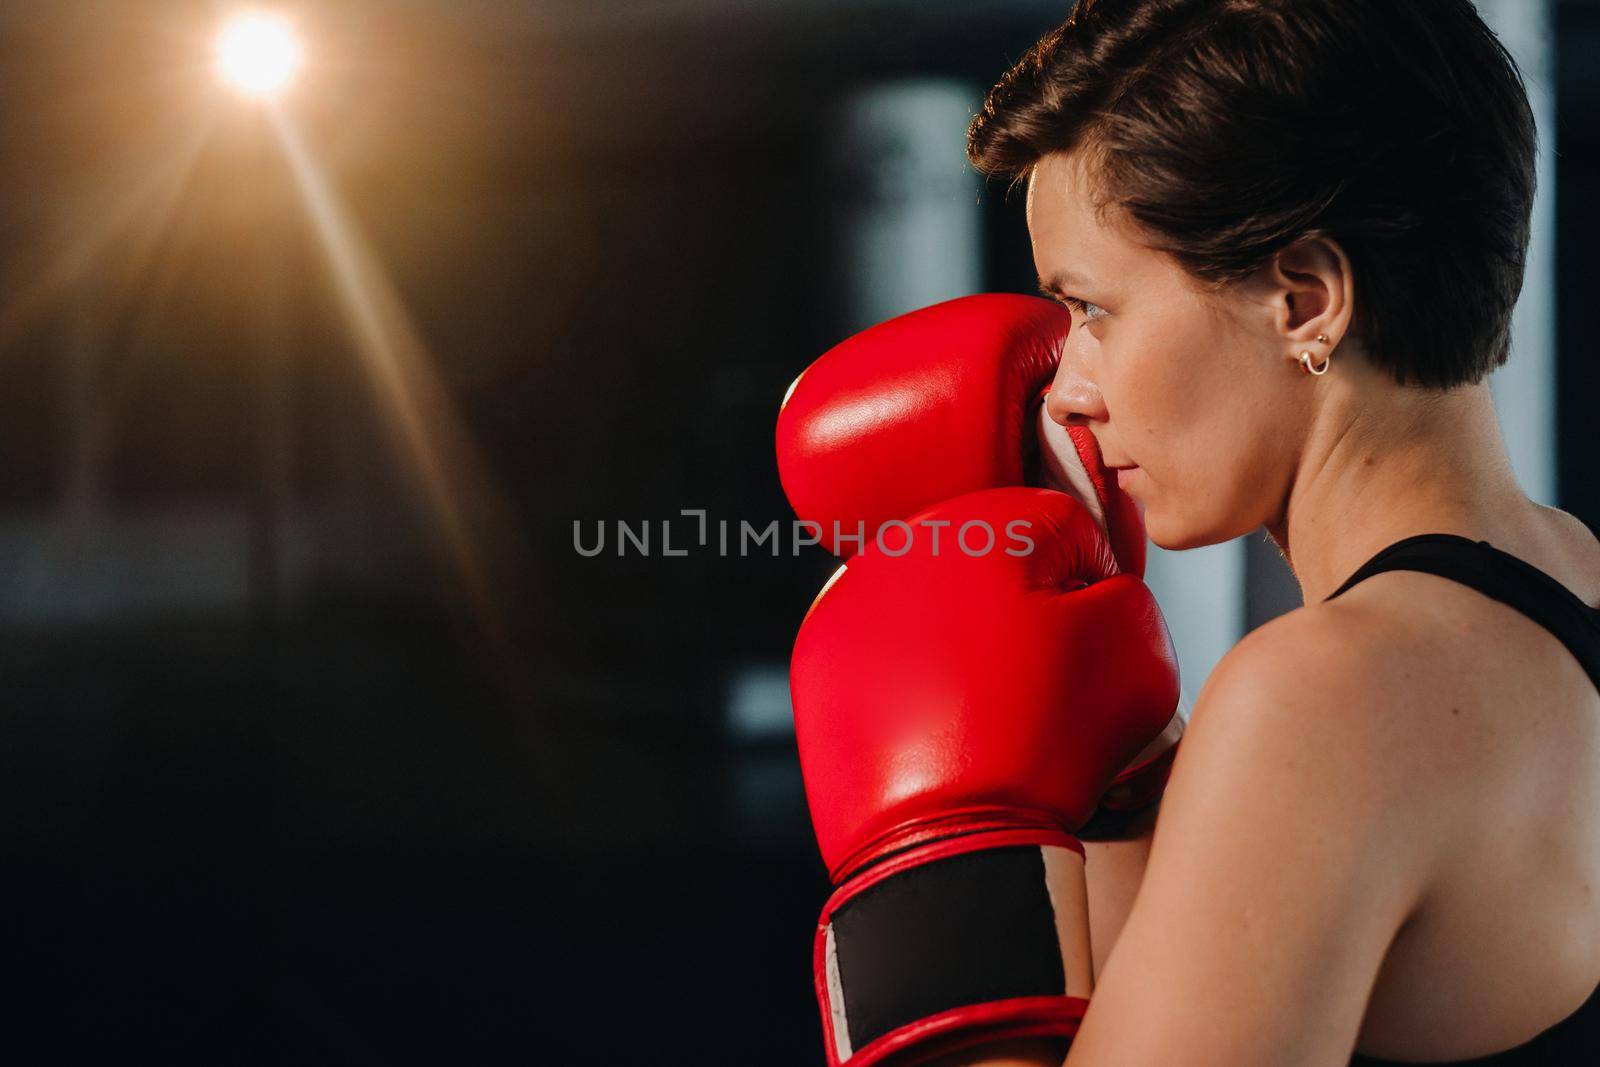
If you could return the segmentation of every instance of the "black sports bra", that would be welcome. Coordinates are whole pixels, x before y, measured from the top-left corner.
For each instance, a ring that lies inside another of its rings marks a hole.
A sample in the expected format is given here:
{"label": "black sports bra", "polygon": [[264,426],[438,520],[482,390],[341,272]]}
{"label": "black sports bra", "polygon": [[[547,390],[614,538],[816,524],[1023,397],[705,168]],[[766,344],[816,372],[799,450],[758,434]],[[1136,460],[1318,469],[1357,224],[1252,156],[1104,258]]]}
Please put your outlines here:
{"label": "black sports bra", "polygon": [[[1600,609],[1591,608],[1548,574],[1486,542],[1445,534],[1426,534],[1404,539],[1379,552],[1326,599],[1332,600],[1366,578],[1385,571],[1404,570],[1429,573],[1458,582],[1515,609],[1551,632],[1578,660],[1596,687],[1600,689]],[[1600,991],[1599,987],[1577,1011],[1521,1046],[1485,1057],[1431,1067],[1561,1067],[1600,1064]],[[1355,1055],[1350,1067],[1400,1067],[1398,1062]]]}

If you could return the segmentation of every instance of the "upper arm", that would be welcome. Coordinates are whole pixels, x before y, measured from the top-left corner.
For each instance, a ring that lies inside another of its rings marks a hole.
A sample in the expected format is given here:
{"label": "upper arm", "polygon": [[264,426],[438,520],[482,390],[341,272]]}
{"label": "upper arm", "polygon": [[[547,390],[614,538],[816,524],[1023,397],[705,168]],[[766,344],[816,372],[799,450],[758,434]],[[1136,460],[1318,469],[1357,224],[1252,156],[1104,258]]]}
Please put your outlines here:
{"label": "upper arm", "polygon": [[1098,986],[1067,1065],[1345,1064],[1350,1054],[1371,989],[1389,944],[1422,892],[1425,865],[1414,820],[1407,817],[1408,785],[1388,707],[1396,693],[1380,679],[1385,666],[1348,637],[1328,642],[1326,614],[1297,613],[1252,634],[1220,664],[1202,693],[1167,791],[1142,887]]}
{"label": "upper arm", "polygon": [[1143,878],[1148,859],[1157,808],[1142,813],[1129,825],[1127,835],[1114,839],[1083,842],[1086,855],[1085,873],[1090,925],[1093,973],[1098,980],[1124,925]]}

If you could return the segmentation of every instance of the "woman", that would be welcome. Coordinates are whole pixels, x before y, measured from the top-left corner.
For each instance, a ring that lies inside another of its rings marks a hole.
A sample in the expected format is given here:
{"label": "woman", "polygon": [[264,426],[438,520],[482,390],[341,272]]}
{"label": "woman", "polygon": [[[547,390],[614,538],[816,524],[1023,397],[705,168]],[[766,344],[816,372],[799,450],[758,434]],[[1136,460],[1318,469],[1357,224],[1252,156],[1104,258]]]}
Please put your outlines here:
{"label": "woman", "polygon": [[[1595,1063],[1600,993],[1600,545],[1577,519],[1529,500],[1512,476],[1485,377],[1507,357],[1510,316],[1521,285],[1534,181],[1535,129],[1516,67],[1466,0],[1086,0],[992,89],[970,132],[969,155],[984,173],[1026,182],[1029,231],[1042,284],[1074,310],[1075,326],[1047,405],[1057,422],[1087,427],[1144,513],[1153,542],[1177,550],[1268,529],[1303,588],[1305,606],[1253,632],[1221,662],[1199,697],[1144,863],[1145,845],[1090,846],[1091,901],[1103,934],[1126,911],[1068,1065],[1335,1064],[1357,1062]],[[1059,1047],[1021,1042],[959,1057],[961,1063],[1060,1063]]]}

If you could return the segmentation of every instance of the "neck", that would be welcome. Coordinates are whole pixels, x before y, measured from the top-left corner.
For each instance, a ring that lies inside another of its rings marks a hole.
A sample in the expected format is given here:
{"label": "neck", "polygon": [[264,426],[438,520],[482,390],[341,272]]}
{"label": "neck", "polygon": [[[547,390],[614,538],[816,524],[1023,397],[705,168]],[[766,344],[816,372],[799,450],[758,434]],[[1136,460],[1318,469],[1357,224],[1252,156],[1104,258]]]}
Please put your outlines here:
{"label": "neck", "polygon": [[1281,515],[1266,527],[1300,582],[1305,604],[1320,602],[1376,552],[1400,539],[1420,533],[1452,533],[1491,541],[1532,506],[1515,481],[1486,383],[1443,392],[1395,387],[1362,360],[1345,360],[1346,379],[1333,384],[1322,404]]}

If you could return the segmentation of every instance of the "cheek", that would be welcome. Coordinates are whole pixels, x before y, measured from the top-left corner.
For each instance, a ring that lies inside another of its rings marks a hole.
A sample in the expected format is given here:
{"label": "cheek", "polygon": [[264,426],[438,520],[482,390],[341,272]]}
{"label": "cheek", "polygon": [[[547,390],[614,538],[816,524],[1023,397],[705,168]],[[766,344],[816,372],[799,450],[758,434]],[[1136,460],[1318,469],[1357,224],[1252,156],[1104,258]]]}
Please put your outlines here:
{"label": "cheek", "polygon": [[1160,478],[1153,478],[1147,506],[1147,522],[1154,514],[1153,535],[1164,548],[1183,548],[1213,544],[1239,537],[1277,519],[1293,476],[1299,446],[1293,418],[1269,397],[1235,390],[1216,406],[1217,418],[1207,420],[1189,439],[1169,451],[1170,465]]}
{"label": "cheek", "polygon": [[1273,491],[1273,474],[1282,444],[1275,429],[1282,398],[1265,379],[1259,358],[1242,337],[1216,327],[1206,316],[1153,323],[1113,354],[1119,365],[1107,376],[1117,395],[1106,396],[1119,441],[1146,471],[1133,490],[1146,506],[1151,536],[1164,547],[1191,547],[1249,532]]}
{"label": "cheek", "polygon": [[1107,404],[1118,438],[1135,460],[1157,476],[1215,428],[1220,397],[1215,395],[1216,379],[1208,374],[1199,348],[1176,340],[1185,336],[1181,325],[1154,321],[1118,340],[1109,353]]}

